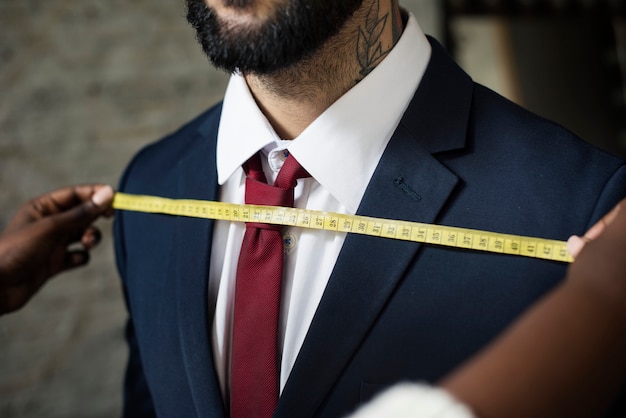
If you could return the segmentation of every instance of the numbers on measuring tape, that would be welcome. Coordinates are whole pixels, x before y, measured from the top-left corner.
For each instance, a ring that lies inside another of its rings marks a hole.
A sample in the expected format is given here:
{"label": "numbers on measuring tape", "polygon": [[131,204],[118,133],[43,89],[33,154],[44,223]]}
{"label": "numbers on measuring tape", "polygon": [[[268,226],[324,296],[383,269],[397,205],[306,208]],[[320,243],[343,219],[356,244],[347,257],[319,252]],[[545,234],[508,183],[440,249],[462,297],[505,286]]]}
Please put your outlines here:
{"label": "numbers on measuring tape", "polygon": [[532,237],[528,237],[462,228],[360,216],[316,211],[295,208],[275,207],[256,205],[242,205],[220,202],[180,199],[170,199],[153,196],[133,195],[122,193],[116,193],[113,204],[114,209],[232,221],[265,223],[358,234],[466,249],[529,257],[565,262],[573,261],[565,242]]}

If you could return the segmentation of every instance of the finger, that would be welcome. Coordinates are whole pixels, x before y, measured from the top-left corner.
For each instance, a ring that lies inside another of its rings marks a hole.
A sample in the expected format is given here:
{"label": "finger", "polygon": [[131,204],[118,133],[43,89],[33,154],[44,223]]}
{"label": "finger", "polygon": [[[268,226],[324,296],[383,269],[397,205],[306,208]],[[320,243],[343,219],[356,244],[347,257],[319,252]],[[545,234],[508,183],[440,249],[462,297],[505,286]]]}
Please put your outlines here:
{"label": "finger", "polygon": [[580,252],[584,247],[587,241],[583,238],[575,235],[570,237],[567,241],[567,249],[571,256],[575,258],[577,257]]}
{"label": "finger", "polygon": [[48,269],[48,272],[45,276],[46,280],[63,272],[69,270],[88,264],[90,259],[90,255],[88,251],[84,249],[72,249],[66,251],[62,258],[58,259],[51,263]]}
{"label": "finger", "polygon": [[61,269],[61,271],[67,270],[86,265],[89,261],[90,257],[89,253],[85,250],[71,250],[66,253],[64,264]]}
{"label": "finger", "polygon": [[[626,231],[626,211],[623,206],[626,201],[626,198],[608,214],[603,219],[604,223],[604,227],[600,237],[596,237],[594,241],[598,241],[602,239],[605,241],[613,240],[618,241],[622,239],[626,239],[626,234],[623,233]],[[605,240],[604,236],[607,236]]]}
{"label": "finger", "polygon": [[51,215],[62,212],[82,203],[88,200],[95,192],[96,185],[80,185],[67,187],[46,193],[29,201],[26,207],[28,215],[35,219]]}
{"label": "finger", "polygon": [[[617,298],[626,291],[624,277],[626,277],[626,259],[623,254],[626,247],[626,211],[622,209],[618,209],[605,219],[605,228],[597,238],[587,242],[568,269],[568,280],[582,282],[593,281],[595,290],[604,288],[608,295],[614,294]],[[619,300],[618,305],[623,309],[623,300]]]}
{"label": "finger", "polygon": [[70,231],[75,231],[78,229],[84,230],[95,220],[110,209],[114,194],[113,189],[109,186],[104,186],[96,191],[88,200],[70,209],[50,217],[59,229],[67,228]]}
{"label": "finger", "polygon": [[114,191],[112,187],[105,184],[104,186],[96,188],[94,193],[91,197],[91,201],[101,210],[101,213],[109,213],[111,212],[114,195]]}
{"label": "finger", "polygon": [[89,227],[83,234],[81,238],[81,243],[86,250],[89,251],[94,247],[100,243],[102,236],[101,231],[97,228],[93,227]]}
{"label": "finger", "polygon": [[115,209],[112,207],[108,209],[101,215],[106,218],[110,218],[114,216],[115,213]]}
{"label": "finger", "polygon": [[69,209],[77,205],[91,200],[95,205],[103,209],[111,207],[113,190],[111,186],[100,184],[90,184],[88,185],[78,185],[56,190],[44,196],[44,202],[56,213]]}
{"label": "finger", "polygon": [[616,217],[620,211],[623,204],[621,201],[620,204],[616,205],[612,210],[599,221],[590,228],[585,234],[585,238],[592,240],[597,238],[604,230]]}
{"label": "finger", "polygon": [[618,215],[625,202],[622,201],[617,205],[606,215],[596,223],[585,233],[583,237],[575,236],[576,235],[570,237],[567,242],[567,250],[575,259],[587,243],[598,238],[603,232],[609,224],[613,222]]}
{"label": "finger", "polygon": [[99,184],[93,184],[91,185],[81,185],[68,187],[56,190],[35,198],[26,203],[20,208],[7,227],[5,232],[11,232],[21,228],[25,225],[39,219],[66,211],[81,204],[92,200],[95,208],[100,208],[103,215],[109,216],[112,209],[113,190],[111,186]]}
{"label": "finger", "polygon": [[608,243],[615,243],[626,237],[623,231],[626,231],[626,213],[623,209],[626,199],[624,199],[590,229],[583,237],[571,236],[567,243],[568,251],[573,255],[577,262],[588,252],[587,247],[595,247],[599,245],[606,252],[610,249],[613,244]]}

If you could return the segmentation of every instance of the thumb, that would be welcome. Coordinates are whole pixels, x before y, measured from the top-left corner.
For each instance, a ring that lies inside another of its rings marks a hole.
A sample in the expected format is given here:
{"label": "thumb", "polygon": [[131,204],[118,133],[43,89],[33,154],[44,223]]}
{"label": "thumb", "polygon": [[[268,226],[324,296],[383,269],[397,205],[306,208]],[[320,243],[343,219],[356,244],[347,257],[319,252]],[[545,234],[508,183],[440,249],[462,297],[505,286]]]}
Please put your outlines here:
{"label": "thumb", "polygon": [[111,208],[114,196],[114,191],[112,187],[108,185],[105,185],[100,188],[92,195],[91,200],[101,211],[102,212],[106,211]]}
{"label": "thumb", "polygon": [[57,225],[72,228],[82,229],[87,227],[98,218],[111,210],[114,193],[112,186],[107,185],[100,188],[92,195],[90,199],[83,202],[65,211],[55,215]]}

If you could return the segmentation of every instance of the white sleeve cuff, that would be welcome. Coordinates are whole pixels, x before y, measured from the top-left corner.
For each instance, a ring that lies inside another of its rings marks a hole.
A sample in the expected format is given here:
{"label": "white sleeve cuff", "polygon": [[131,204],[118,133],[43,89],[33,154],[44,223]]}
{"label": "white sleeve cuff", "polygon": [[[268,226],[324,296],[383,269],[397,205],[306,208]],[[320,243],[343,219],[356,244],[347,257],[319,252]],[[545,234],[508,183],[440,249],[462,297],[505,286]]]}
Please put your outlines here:
{"label": "white sleeve cuff", "polygon": [[382,417],[389,418],[476,418],[469,408],[457,400],[444,390],[423,384],[404,383],[396,385],[376,396],[373,400],[359,408],[355,413],[348,418],[378,418]]}

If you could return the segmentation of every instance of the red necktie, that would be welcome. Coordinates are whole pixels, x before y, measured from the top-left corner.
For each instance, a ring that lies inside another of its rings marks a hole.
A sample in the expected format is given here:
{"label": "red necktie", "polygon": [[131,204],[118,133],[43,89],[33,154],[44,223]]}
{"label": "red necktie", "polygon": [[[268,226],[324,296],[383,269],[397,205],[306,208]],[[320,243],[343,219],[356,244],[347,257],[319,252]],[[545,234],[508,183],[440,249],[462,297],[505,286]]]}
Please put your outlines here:
{"label": "red necktie", "polygon": [[[231,378],[230,405],[232,418],[252,418],[271,417],[278,401],[279,391],[279,366],[277,345],[281,287],[283,267],[283,248],[281,226],[252,222],[247,224],[237,268],[234,315]],[[268,185],[262,168],[260,156],[257,152],[243,167],[246,173],[245,202],[249,204],[292,207],[294,202],[294,189],[298,178],[309,177],[309,175],[290,154],[279,173],[273,186]]]}

